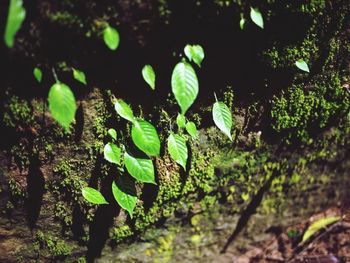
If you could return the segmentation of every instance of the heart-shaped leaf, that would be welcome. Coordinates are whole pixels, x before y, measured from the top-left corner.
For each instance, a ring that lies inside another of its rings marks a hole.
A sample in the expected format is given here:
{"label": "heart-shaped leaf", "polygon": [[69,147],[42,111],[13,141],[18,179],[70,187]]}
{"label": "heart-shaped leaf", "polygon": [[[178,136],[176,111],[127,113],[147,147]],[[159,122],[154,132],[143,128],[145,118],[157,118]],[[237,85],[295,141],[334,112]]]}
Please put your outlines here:
{"label": "heart-shaped leaf", "polygon": [[300,70],[304,71],[309,73],[309,71],[310,73],[309,68],[307,64],[304,60],[300,59],[296,61],[295,64]]}
{"label": "heart-shaped leaf", "polygon": [[111,50],[115,50],[117,49],[119,45],[120,39],[118,31],[115,28],[108,26],[104,29],[103,34],[103,38],[105,43]]}
{"label": "heart-shaped leaf", "polygon": [[111,128],[107,131],[107,134],[114,140],[118,139],[117,138],[117,133],[115,129]]}
{"label": "heart-shaped leaf", "polygon": [[199,45],[189,45],[189,44],[185,46],[184,51],[185,54],[189,61],[194,61],[200,68],[201,66],[201,64],[205,56],[204,51],[204,49]]}
{"label": "heart-shaped leaf", "polygon": [[78,81],[84,84],[85,85],[87,85],[86,77],[84,72],[73,68],[73,77]]}
{"label": "heart-shaped leaf", "polygon": [[154,71],[151,65],[145,65],[142,70],[142,75],[147,84],[151,87],[152,90],[155,90],[155,84],[156,76]]}
{"label": "heart-shaped leaf", "polygon": [[171,157],[174,161],[182,166],[185,171],[186,169],[186,165],[188,156],[188,152],[186,143],[185,139],[181,136],[177,134],[170,134],[168,138],[168,150]]}
{"label": "heart-shaped leaf", "polygon": [[62,83],[58,82],[53,85],[50,89],[48,97],[49,107],[51,114],[56,121],[64,128],[68,130],[70,125],[74,120],[77,107],[75,98],[73,93],[70,88],[66,85]]}
{"label": "heart-shaped leaf", "polygon": [[154,167],[152,161],[153,160],[148,159],[136,158],[130,155],[126,152],[124,155],[124,160],[125,166],[127,170],[130,174],[133,177],[137,180],[142,182],[156,184],[155,182],[155,178]]}
{"label": "heart-shaped leaf", "polygon": [[135,119],[133,112],[130,106],[122,100],[121,99],[117,99],[115,103],[115,109],[118,114],[119,115],[123,118],[133,123],[134,123]]}
{"label": "heart-shaped leaf", "polygon": [[338,216],[332,216],[330,217],[322,218],[318,220],[311,224],[305,232],[303,236],[302,241],[303,242],[307,241],[310,237],[320,230],[331,224],[332,224],[340,220],[342,218]]}
{"label": "heart-shaped leaf", "polygon": [[198,94],[199,88],[198,80],[195,72],[191,65],[185,62],[179,62],[175,67],[172,74],[172,78],[171,83],[172,87],[172,91],[181,109],[181,113],[184,115],[195,100]]}
{"label": "heart-shaped leaf", "polygon": [[180,114],[179,113],[176,119],[176,122],[179,128],[185,128],[186,124],[186,119],[184,115]]}
{"label": "heart-shaped leaf", "polygon": [[159,156],[160,152],[160,140],[157,132],[155,127],[150,123],[144,120],[138,120],[133,123],[131,134],[132,134],[132,139],[136,146],[145,153],[150,156]]}
{"label": "heart-shaped leaf", "polygon": [[258,26],[263,29],[264,27],[264,23],[262,15],[259,10],[260,9],[254,8],[251,7],[250,16],[253,22]]}
{"label": "heart-shaped leaf", "polygon": [[186,125],[186,131],[190,134],[192,138],[196,138],[198,134],[198,133],[195,123],[190,121],[191,122],[187,122]]}
{"label": "heart-shaped leaf", "polygon": [[214,122],[219,129],[225,134],[228,136],[231,141],[232,141],[231,131],[232,125],[232,117],[230,109],[222,102],[218,101],[214,103],[212,111],[213,118]]}
{"label": "heart-shaped leaf", "polygon": [[137,197],[136,193],[135,184],[133,180],[128,176],[123,176],[118,178],[117,183],[113,181],[112,186],[112,192],[115,199],[120,206],[128,212],[131,218],[132,218],[134,208],[135,208],[137,201]]}
{"label": "heart-shaped leaf", "polygon": [[121,154],[121,150],[118,146],[113,143],[107,143],[104,148],[104,158],[108,161],[112,163],[118,164],[119,166],[120,162]]}
{"label": "heart-shaped leaf", "polygon": [[40,84],[42,80],[42,72],[39,68],[35,67],[33,71],[33,74],[36,80],[37,80]]}
{"label": "heart-shaped leaf", "polygon": [[89,202],[93,204],[108,204],[108,203],[102,194],[97,190],[93,188],[89,187],[84,187],[82,190],[82,194],[85,199]]}
{"label": "heart-shaped leaf", "polygon": [[5,44],[10,48],[12,48],[14,44],[14,39],[16,34],[21,27],[22,24],[26,16],[26,11],[23,7],[23,1],[21,0],[10,0],[9,9],[7,20],[4,37]]}

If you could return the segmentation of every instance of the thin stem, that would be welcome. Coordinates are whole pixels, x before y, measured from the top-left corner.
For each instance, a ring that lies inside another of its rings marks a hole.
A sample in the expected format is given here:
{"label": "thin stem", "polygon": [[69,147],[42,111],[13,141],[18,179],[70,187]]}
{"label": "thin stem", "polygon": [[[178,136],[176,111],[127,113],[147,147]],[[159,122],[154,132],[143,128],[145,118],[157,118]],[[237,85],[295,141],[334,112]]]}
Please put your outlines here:
{"label": "thin stem", "polygon": [[215,92],[214,91],[214,96],[217,103],[218,101],[217,96]]}
{"label": "thin stem", "polygon": [[59,83],[59,81],[55,70],[53,66],[52,68],[52,72],[55,79],[56,83]]}

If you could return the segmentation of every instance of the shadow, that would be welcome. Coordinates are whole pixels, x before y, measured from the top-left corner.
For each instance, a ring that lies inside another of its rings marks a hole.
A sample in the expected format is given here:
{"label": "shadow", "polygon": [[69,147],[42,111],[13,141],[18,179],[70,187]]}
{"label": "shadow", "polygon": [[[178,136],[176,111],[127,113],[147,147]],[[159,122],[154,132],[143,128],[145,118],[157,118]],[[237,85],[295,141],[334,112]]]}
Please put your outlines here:
{"label": "shadow", "polygon": [[[88,249],[86,255],[87,262],[94,262],[95,259],[101,256],[102,250],[106,242],[109,237],[109,228],[113,225],[114,217],[119,214],[120,208],[114,205],[103,205],[99,206],[97,210],[93,221],[90,225],[89,230],[89,236]],[[111,199],[106,198],[109,200]]]}
{"label": "shadow", "polygon": [[43,195],[45,191],[45,180],[42,172],[40,168],[40,161],[38,155],[33,155],[35,156],[31,157],[28,174],[27,179],[27,189],[28,197],[26,201],[25,207],[26,211],[26,218],[29,226],[32,230],[36,225],[36,223],[40,214],[43,199]]}
{"label": "shadow", "polygon": [[[114,177],[113,175],[115,171],[112,168],[111,171],[107,177],[103,176],[101,172],[103,159],[102,156],[99,156],[96,162],[95,167],[93,171],[90,179],[89,186],[97,188],[99,178],[106,177],[102,181],[101,190],[102,195],[104,196],[109,203],[108,205],[100,205],[97,209],[94,218],[89,227],[89,239],[87,247],[88,249],[86,254],[86,258],[87,262],[94,262],[95,259],[101,256],[102,249],[105,245],[107,240],[109,237],[109,228],[113,225],[114,219],[120,212],[120,207],[115,203],[111,187]],[[74,219],[78,221],[78,218]]]}
{"label": "shadow", "polygon": [[265,193],[270,189],[271,184],[273,180],[277,175],[278,174],[275,170],[272,175],[270,177],[260,189],[243,212],[242,212],[235,229],[227,241],[220,253],[225,253],[227,249],[236,238],[247,225],[251,216],[255,214],[257,208],[258,208],[262,201]]}
{"label": "shadow", "polygon": [[81,102],[76,112],[75,119],[76,119],[75,132],[74,139],[76,143],[80,142],[80,140],[81,140],[84,128],[84,110],[83,105]]}
{"label": "shadow", "polygon": [[79,204],[76,204],[73,209],[72,218],[72,223],[71,230],[73,234],[73,237],[78,240],[81,241],[81,238],[85,236],[85,232],[84,228],[85,218],[84,213],[83,213]]}

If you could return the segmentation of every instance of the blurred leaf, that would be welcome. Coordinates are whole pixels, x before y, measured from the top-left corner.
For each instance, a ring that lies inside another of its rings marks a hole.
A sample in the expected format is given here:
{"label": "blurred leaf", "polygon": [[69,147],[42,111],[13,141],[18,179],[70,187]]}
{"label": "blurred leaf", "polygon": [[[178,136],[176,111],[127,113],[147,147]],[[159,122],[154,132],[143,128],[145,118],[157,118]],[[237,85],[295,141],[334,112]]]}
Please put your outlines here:
{"label": "blurred leaf", "polygon": [[258,26],[263,29],[264,27],[264,23],[262,15],[259,10],[260,9],[254,8],[251,7],[251,9],[250,16],[253,22]]}
{"label": "blurred leaf", "polygon": [[322,218],[318,220],[311,224],[305,232],[303,236],[302,241],[303,242],[307,241],[310,237],[320,230],[331,224],[332,224],[340,220],[342,218],[338,216],[332,216],[330,217]]}
{"label": "blurred leaf", "polygon": [[196,138],[198,134],[198,133],[195,123],[190,121],[191,122],[187,122],[186,125],[186,130],[190,135],[192,138]]}
{"label": "blurred leaf", "polygon": [[189,44],[185,46],[184,51],[185,54],[187,58],[191,61],[193,60],[199,67],[201,67],[201,63],[205,57],[204,50],[200,45],[189,45]]}
{"label": "blurred leaf", "polygon": [[185,128],[186,123],[186,119],[185,116],[179,113],[177,116],[176,121],[177,124],[179,128]]}
{"label": "blurred leaf", "polygon": [[147,84],[151,87],[152,90],[155,90],[155,80],[156,78],[155,73],[151,65],[145,65],[142,70],[142,75]]}
{"label": "blurred leaf", "polygon": [[33,74],[36,80],[37,80],[40,84],[42,80],[42,72],[39,68],[35,67],[33,71]]}
{"label": "blurred leaf", "polygon": [[78,81],[86,85],[87,85],[86,77],[84,72],[73,68],[73,77]]}
{"label": "blurred leaf", "polygon": [[304,71],[309,73],[309,71],[310,73],[309,68],[307,64],[304,60],[300,59],[296,61],[295,64],[300,70]]}
{"label": "blurred leaf", "polygon": [[241,18],[239,24],[240,24],[240,28],[243,30],[245,27],[246,23],[246,19],[245,18]]}
{"label": "blurred leaf", "polygon": [[107,131],[107,133],[112,139],[116,140],[117,138],[117,133],[115,129],[111,128]]}
{"label": "blurred leaf", "polygon": [[14,44],[14,39],[16,34],[21,27],[22,24],[26,16],[26,11],[23,7],[23,1],[21,0],[10,0],[9,9],[7,20],[4,37],[5,44],[10,48],[12,48]]}
{"label": "blurred leaf", "polygon": [[111,50],[115,50],[117,49],[119,45],[120,39],[118,31],[115,28],[108,26],[104,29],[103,34],[103,38],[105,43]]}

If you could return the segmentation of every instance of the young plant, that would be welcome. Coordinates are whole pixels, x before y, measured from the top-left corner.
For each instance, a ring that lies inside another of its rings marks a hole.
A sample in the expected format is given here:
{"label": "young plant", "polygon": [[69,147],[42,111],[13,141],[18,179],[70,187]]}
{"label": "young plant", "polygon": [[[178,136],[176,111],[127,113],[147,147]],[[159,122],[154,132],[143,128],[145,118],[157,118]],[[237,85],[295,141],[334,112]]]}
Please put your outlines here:
{"label": "young plant", "polygon": [[[133,178],[138,182],[156,184],[156,179],[154,165],[152,159],[148,158],[141,158],[133,156],[125,146],[122,147],[124,152],[115,144],[117,137],[117,132],[113,129],[109,129],[107,133],[113,142],[108,142],[104,148],[104,158],[108,161],[119,166],[123,165],[131,177],[125,176],[119,176],[117,180],[112,183],[112,192],[115,199],[120,206],[127,211],[131,218],[137,202],[137,197]],[[186,136],[182,135],[182,130],[185,129],[192,138],[196,138],[198,133],[195,123],[187,120],[185,114],[196,98],[198,94],[199,85],[195,71],[188,62],[182,61],[176,65],[173,71],[172,82],[172,90],[181,110],[176,119],[178,130],[180,134],[170,133],[167,140],[167,147],[171,158],[185,170],[188,158],[188,150],[186,142]],[[132,108],[121,99],[114,99],[114,108],[119,116],[131,123],[131,137],[133,142],[137,148],[147,155],[152,157],[160,155],[160,151],[161,143],[156,128],[149,122],[141,118],[135,117]],[[153,90],[154,89],[155,75],[151,66],[146,65],[143,70],[143,77]],[[188,51],[190,56],[189,60],[193,60],[199,67],[204,55],[203,48],[199,49],[194,48],[194,50]],[[84,198],[91,202],[96,203],[95,200],[86,195],[86,187],[85,190]],[[92,192],[96,195],[101,197],[98,193]],[[196,54],[199,50],[202,54]]]}

